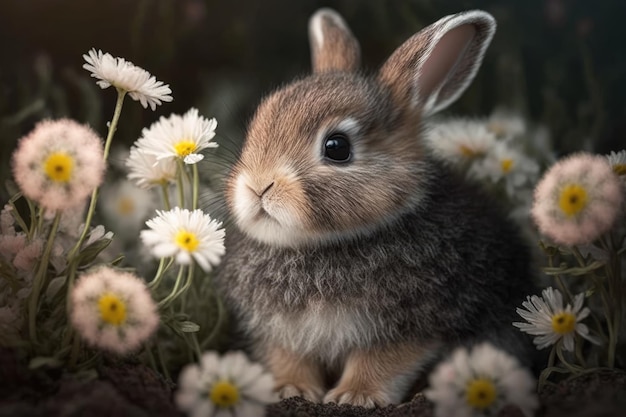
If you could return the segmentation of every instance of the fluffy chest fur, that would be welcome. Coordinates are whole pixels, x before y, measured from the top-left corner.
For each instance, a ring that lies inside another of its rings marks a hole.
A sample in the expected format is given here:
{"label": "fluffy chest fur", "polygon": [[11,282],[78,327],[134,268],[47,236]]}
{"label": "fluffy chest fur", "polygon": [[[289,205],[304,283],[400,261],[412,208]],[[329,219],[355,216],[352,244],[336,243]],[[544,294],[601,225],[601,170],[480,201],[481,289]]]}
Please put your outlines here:
{"label": "fluffy chest fur", "polygon": [[249,330],[259,329],[260,336],[265,338],[267,342],[276,343],[297,352],[316,357],[329,364],[341,359],[348,352],[356,348],[365,348],[374,344],[379,337],[377,333],[382,324],[377,316],[368,313],[366,309],[359,309],[341,306],[334,306],[323,303],[318,303],[310,306],[301,311],[291,314],[286,314],[279,312],[268,315],[252,312],[248,324]]}
{"label": "fluffy chest fur", "polygon": [[331,360],[356,347],[369,347],[382,343],[438,339],[452,343],[483,334],[497,328],[511,327],[515,307],[529,291],[528,255],[515,230],[492,206],[489,199],[479,192],[467,194],[467,187],[456,187],[440,178],[441,186],[434,190],[427,205],[418,211],[408,213],[393,224],[362,238],[325,246],[295,249],[269,247],[234,231],[227,235],[227,254],[217,278],[229,305],[235,310],[243,327],[256,339],[290,348],[294,351],[313,354]]}

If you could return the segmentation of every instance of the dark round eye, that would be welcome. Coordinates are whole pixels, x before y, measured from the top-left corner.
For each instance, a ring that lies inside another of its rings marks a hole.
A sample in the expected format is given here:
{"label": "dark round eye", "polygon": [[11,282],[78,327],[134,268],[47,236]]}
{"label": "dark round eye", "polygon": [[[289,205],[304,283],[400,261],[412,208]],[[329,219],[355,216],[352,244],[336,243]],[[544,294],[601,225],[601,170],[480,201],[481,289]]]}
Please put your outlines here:
{"label": "dark round eye", "polygon": [[348,162],[351,157],[351,148],[350,143],[346,135],[341,133],[334,133],[326,138],[324,145],[324,156],[334,162]]}

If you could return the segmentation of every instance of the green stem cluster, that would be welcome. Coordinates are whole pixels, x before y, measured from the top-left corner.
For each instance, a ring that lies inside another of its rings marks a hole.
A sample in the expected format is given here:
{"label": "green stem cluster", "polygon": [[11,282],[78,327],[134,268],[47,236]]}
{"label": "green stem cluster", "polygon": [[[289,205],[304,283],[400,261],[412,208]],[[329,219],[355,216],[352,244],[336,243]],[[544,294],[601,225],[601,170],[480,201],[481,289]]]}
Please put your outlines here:
{"label": "green stem cluster", "polygon": [[[573,297],[569,287],[571,281],[566,282],[563,276],[580,277],[588,280],[588,288],[593,289],[592,293],[600,304],[600,319],[596,311],[592,309],[591,317],[596,333],[602,337],[604,350],[598,363],[594,360],[591,364],[584,354],[583,347],[584,340],[579,334],[575,335],[575,351],[569,356],[563,350],[562,341],[553,346],[547,367],[541,375],[540,383],[544,384],[551,373],[556,372],[578,375],[592,369],[596,369],[604,363],[610,370],[616,366],[617,347],[623,311],[624,287],[622,280],[622,256],[624,252],[624,239],[616,243],[612,232],[608,232],[597,240],[597,247],[602,249],[606,257],[601,260],[595,260],[589,256],[585,257],[576,245],[561,252],[572,256],[576,265],[572,267],[563,262],[556,268],[554,264],[554,258],[557,252],[554,248],[545,248],[548,259],[548,266],[545,272],[554,277],[556,283],[565,296],[567,301],[571,305]],[[554,364],[558,359],[558,365]]]}
{"label": "green stem cluster", "polygon": [[[123,105],[124,99],[126,94],[126,90],[117,89],[117,99],[115,108],[113,118],[109,126],[108,132],[104,147],[103,155],[103,159],[106,164],[115,131],[116,131]],[[98,199],[99,187],[96,187],[92,193],[92,194],[83,229],[79,238],[74,246],[68,254],[68,259],[71,263],[72,258],[78,253],[89,231],[89,227],[93,217]]]}
{"label": "green stem cluster", "polygon": [[50,256],[60,221],[61,216],[61,212],[56,212],[47,240],[43,253],[34,277],[31,295],[30,295],[28,308],[29,330],[29,335],[32,343],[37,343],[36,318],[39,306],[39,296],[45,284]]}

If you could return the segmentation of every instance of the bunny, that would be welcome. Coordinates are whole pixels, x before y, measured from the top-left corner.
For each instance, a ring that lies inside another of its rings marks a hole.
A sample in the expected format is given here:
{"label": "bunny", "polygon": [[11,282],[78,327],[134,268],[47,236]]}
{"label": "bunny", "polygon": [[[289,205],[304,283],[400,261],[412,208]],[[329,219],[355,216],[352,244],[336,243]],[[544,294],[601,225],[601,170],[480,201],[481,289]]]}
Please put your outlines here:
{"label": "bunny", "polygon": [[252,343],[254,354],[272,370],[280,397],[302,396],[310,400],[374,407],[401,402],[415,384],[441,356],[458,346],[488,340],[523,359],[527,349],[513,326],[514,308],[531,290],[529,251],[518,232],[491,198],[432,156],[422,139],[425,119],[453,102],[472,81],[495,30],[495,20],[484,11],[470,11],[445,17],[411,37],[394,52],[375,75],[360,73],[360,47],[339,13],[327,8],[317,11],[309,21],[313,73],[273,92],[262,101],[251,121],[241,153],[225,183],[225,195],[235,226],[227,232],[227,252],[217,275],[218,286]]}

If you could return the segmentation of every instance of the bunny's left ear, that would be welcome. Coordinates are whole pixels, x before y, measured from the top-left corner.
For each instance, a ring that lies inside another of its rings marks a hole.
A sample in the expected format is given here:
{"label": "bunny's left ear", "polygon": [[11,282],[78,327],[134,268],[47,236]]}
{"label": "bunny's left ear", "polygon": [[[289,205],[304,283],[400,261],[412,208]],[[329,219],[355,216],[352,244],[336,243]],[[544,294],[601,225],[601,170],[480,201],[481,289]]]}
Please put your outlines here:
{"label": "bunny's left ear", "polygon": [[309,20],[309,38],[310,42],[313,72],[318,73],[330,71],[345,71],[352,72],[357,70],[360,64],[360,48],[358,43],[343,18],[335,11],[329,8],[324,8],[317,11]]}
{"label": "bunny's left ear", "polygon": [[473,79],[482,61],[485,52],[495,32],[496,24],[494,18],[488,13],[481,11],[470,11],[445,17],[414,35],[395,51],[380,70],[378,80],[389,88],[398,106],[407,110],[420,107],[423,115],[428,116],[448,106],[461,95]]}

